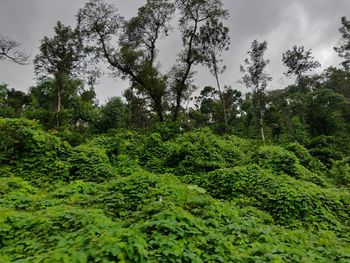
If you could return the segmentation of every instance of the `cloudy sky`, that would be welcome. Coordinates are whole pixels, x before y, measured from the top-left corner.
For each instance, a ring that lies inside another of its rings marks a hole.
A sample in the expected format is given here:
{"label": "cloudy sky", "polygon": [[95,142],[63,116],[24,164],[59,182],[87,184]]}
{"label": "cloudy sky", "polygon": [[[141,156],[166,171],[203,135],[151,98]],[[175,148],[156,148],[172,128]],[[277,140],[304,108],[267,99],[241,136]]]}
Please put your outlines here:
{"label": "cloudy sky", "polygon": [[[331,65],[338,65],[339,61],[333,49],[340,37],[338,30],[341,16],[350,16],[350,0],[223,0],[225,7],[230,11],[230,17],[227,23],[230,29],[231,37],[231,48],[224,56],[224,60],[227,70],[221,78],[222,84],[231,86],[244,92],[244,87],[236,83],[240,77],[239,66],[245,58],[251,42],[255,39],[268,41],[268,50],[265,56],[271,60],[268,70],[273,78],[270,89],[278,88],[293,81],[283,76],[284,67],[281,62],[282,53],[296,44],[305,46],[306,49],[312,49],[315,57],[324,68]],[[70,25],[75,26],[75,15],[78,9],[84,5],[85,0],[0,0],[0,34],[4,35],[21,43],[21,47],[33,57],[37,54],[40,40],[43,36],[52,36],[54,26],[57,20]],[[0,82],[8,84],[10,88],[26,90],[35,83],[32,65],[21,66],[8,62],[0,61]],[[102,104],[109,97],[121,95],[123,90],[128,86],[128,82],[110,78],[107,73],[96,88],[98,99]],[[168,39],[160,43],[159,48],[160,52],[159,57],[161,64],[165,70],[172,65],[177,52],[181,45],[181,41],[175,31]],[[139,6],[146,2],[145,0],[108,0],[117,5],[121,14],[127,18],[135,15]],[[205,68],[197,67],[197,72],[195,84],[201,87],[205,85],[214,85],[214,80]]]}

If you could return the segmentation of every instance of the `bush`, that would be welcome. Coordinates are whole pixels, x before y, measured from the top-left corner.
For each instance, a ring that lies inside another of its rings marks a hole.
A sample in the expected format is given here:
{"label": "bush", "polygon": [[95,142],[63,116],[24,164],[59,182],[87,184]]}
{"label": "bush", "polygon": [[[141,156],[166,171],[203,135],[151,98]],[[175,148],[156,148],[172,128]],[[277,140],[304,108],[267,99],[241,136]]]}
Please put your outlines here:
{"label": "bush", "polygon": [[340,151],[337,149],[341,148],[337,146],[337,141],[335,137],[322,135],[314,138],[308,143],[307,147],[309,150],[311,155],[315,157],[321,161],[328,169],[330,169],[334,161],[342,159],[342,155]]}
{"label": "bush", "polygon": [[326,172],[326,168],[323,163],[318,160],[317,158],[313,157],[307,149],[301,145],[297,143],[290,143],[286,145],[285,144],[284,148],[289,151],[295,154],[298,159],[299,163],[305,167],[309,170],[315,173],[315,172],[320,173],[324,173]]}
{"label": "bush", "polygon": [[298,159],[293,153],[286,150],[280,147],[276,146],[263,146],[259,148],[254,156],[255,161],[259,164],[262,168],[269,169],[277,173],[284,173],[293,176],[297,174],[297,169],[296,167],[299,163]]}
{"label": "bush", "polygon": [[70,145],[61,141],[60,139],[48,133],[43,131],[37,122],[24,119],[0,119],[0,139],[2,142],[0,145],[0,162],[4,165],[11,167],[16,175],[37,183],[50,182],[57,180],[61,180],[68,176],[68,165],[65,160],[71,149]]}
{"label": "bush", "polygon": [[209,129],[204,129],[199,131],[184,133],[186,134],[179,136],[175,141],[167,143],[169,151],[166,157],[166,161],[165,165],[170,168],[171,168],[174,173],[179,175],[203,173],[226,167],[232,167],[240,163],[245,159],[244,152],[240,152],[239,148],[235,146],[233,140],[226,140],[214,135]]}
{"label": "bush", "polygon": [[[350,253],[347,242],[331,232],[310,233],[304,229],[290,230],[276,226],[269,215],[252,207],[239,208],[231,203],[222,203],[208,196],[200,188],[181,184],[174,176],[159,176],[143,172],[126,177],[119,177],[107,182],[98,184],[80,181],[76,181],[67,185],[57,184],[55,189],[42,189],[43,193],[24,185],[21,179],[8,179],[0,181],[0,185],[8,185],[13,180],[10,192],[14,195],[27,188],[33,196],[27,210],[19,210],[15,207],[0,207],[0,261],[5,262],[186,262],[346,262],[350,259]],[[25,195],[19,195],[24,203]],[[45,203],[51,206],[37,206]]]}
{"label": "bush", "polygon": [[203,180],[202,186],[214,197],[219,199],[232,200],[242,198],[252,205],[269,212],[278,223],[288,226],[293,226],[301,224],[308,227],[312,227],[330,229],[338,229],[343,221],[349,222],[349,193],[338,192],[333,189],[323,189],[313,184],[296,180],[290,177],[281,175],[277,176],[271,174],[255,165],[251,165],[244,167],[238,167],[231,169],[222,169],[209,173]]}
{"label": "bush", "polygon": [[340,161],[336,161],[333,166],[331,170],[331,174],[336,184],[340,186],[349,187],[350,185],[350,157],[349,157]]}
{"label": "bush", "polygon": [[82,180],[95,182],[99,182],[103,181],[112,177],[113,175],[112,167],[106,154],[105,150],[93,145],[87,145],[81,145],[74,148],[67,159],[70,165],[69,174],[67,181],[78,180]]}

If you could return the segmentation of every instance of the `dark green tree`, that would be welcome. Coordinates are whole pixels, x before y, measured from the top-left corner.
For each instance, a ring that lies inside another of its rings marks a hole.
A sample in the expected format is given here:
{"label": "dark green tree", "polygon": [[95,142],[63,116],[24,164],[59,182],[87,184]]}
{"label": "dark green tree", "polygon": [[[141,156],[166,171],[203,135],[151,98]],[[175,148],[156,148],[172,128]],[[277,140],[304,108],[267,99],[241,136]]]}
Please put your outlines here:
{"label": "dark green tree", "polygon": [[65,84],[65,79],[70,78],[74,78],[81,74],[86,65],[84,65],[84,60],[86,57],[86,51],[82,42],[79,31],[68,26],[63,25],[59,20],[54,28],[55,34],[52,38],[44,37],[41,41],[40,48],[40,53],[36,56],[34,61],[35,69],[35,74],[40,78],[51,76],[55,79],[56,107],[55,111],[56,123],[56,129],[59,130],[61,122],[62,94],[65,89],[69,89]]}
{"label": "dark green tree", "polygon": [[327,68],[324,73],[324,80],[322,84],[325,88],[333,90],[333,91],[343,95],[344,97],[349,98],[350,98],[350,77],[348,72],[343,69],[340,69],[332,66],[328,68]]}
{"label": "dark green tree", "polygon": [[25,109],[30,103],[30,96],[24,92],[17,90],[13,89],[8,89],[7,85],[3,84],[0,84],[0,117],[13,118],[19,118],[23,116]]}
{"label": "dark green tree", "polygon": [[296,81],[299,86],[303,86],[300,88],[307,88],[308,80],[312,82],[312,78],[307,78],[306,74],[311,71],[321,66],[321,65],[318,61],[314,60],[311,49],[306,51],[303,46],[299,47],[295,45],[291,50],[287,50],[282,56],[282,60],[284,65],[289,69],[284,73],[288,77],[293,75],[296,76]]}
{"label": "dark green tree", "polygon": [[96,130],[101,133],[106,132],[110,129],[124,128],[126,127],[127,117],[127,108],[125,104],[121,99],[120,97],[113,97],[108,100],[106,104],[100,107],[99,115],[100,115],[98,120],[94,125]]}
{"label": "dark green tree", "polygon": [[[79,10],[78,17],[78,21],[82,31],[89,41],[95,42],[96,47],[95,49],[100,57],[104,57],[115,74],[131,81],[133,86],[150,99],[152,108],[157,114],[160,121],[164,121],[164,114],[163,103],[166,87],[166,76],[160,72],[157,62],[157,41],[163,36],[167,36],[170,29],[169,22],[174,12],[174,6],[168,0],[148,0],[146,4],[139,8],[137,16],[126,21],[119,15],[116,7],[101,0],[92,0],[86,4],[84,8]],[[118,46],[112,44],[116,38],[119,38]]]}

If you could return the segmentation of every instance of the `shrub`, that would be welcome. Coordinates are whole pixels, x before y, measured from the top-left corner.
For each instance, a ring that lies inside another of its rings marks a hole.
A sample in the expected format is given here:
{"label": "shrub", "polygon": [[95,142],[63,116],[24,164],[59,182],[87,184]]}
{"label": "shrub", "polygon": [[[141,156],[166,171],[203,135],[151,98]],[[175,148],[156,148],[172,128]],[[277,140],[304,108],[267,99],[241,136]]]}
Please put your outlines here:
{"label": "shrub", "polygon": [[286,150],[280,147],[276,146],[261,146],[257,151],[254,157],[255,161],[262,167],[266,169],[269,169],[277,173],[284,173],[290,175],[296,175],[297,171],[296,167],[299,162],[297,158],[293,153]]}
{"label": "shrub", "polygon": [[99,182],[103,181],[112,177],[113,175],[112,167],[106,154],[105,150],[93,145],[86,144],[75,147],[70,154],[68,158],[69,165],[70,165],[68,181],[77,180],[84,180],[88,181]]}
{"label": "shrub", "polygon": [[342,155],[337,146],[337,141],[335,137],[322,135],[314,138],[308,143],[307,147],[309,150],[311,155],[315,157],[321,161],[328,169],[330,169],[334,161],[342,159]]}
{"label": "shrub", "polygon": [[244,160],[244,153],[239,151],[232,141],[219,138],[221,137],[216,136],[208,129],[199,130],[199,131],[184,133],[186,134],[179,136],[175,141],[167,143],[169,151],[166,157],[166,166],[172,169],[175,174],[181,174],[179,175],[190,174],[203,173],[226,167],[231,167],[236,165]]}
{"label": "shrub", "polygon": [[349,157],[340,161],[336,161],[333,166],[331,170],[331,174],[336,184],[342,186],[349,187],[350,185],[350,157]]}
{"label": "shrub", "polygon": [[250,165],[245,167],[238,167],[231,169],[222,169],[209,173],[205,179],[204,177],[202,186],[214,197],[222,199],[231,200],[238,198],[248,199],[250,204],[270,213],[277,222],[284,225],[291,226],[300,224],[311,227],[331,229],[340,227],[342,221],[349,221],[349,193],[338,192],[333,189],[323,189],[313,184],[296,180],[290,177],[281,175],[277,176],[271,174],[255,165]]}
{"label": "shrub", "polygon": [[283,147],[285,148],[285,149],[295,154],[298,159],[299,163],[305,167],[312,172],[323,173],[327,170],[323,163],[318,160],[317,158],[313,157],[307,149],[301,145],[297,143],[289,143]]}
{"label": "shrub", "polygon": [[70,145],[61,141],[60,139],[48,133],[43,131],[37,122],[24,119],[0,119],[0,141],[3,141],[0,145],[0,162],[12,168],[16,175],[37,183],[51,182],[55,180],[61,180],[68,176],[68,165],[65,160],[71,149]]}

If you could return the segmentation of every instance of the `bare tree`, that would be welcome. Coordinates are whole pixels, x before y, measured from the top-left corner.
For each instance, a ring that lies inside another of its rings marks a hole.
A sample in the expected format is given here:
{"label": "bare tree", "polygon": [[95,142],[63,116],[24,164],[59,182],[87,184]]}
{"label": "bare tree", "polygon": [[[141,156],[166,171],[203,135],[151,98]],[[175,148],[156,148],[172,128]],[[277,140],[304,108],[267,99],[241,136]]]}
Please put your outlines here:
{"label": "bare tree", "polygon": [[4,36],[0,34],[0,60],[9,60],[18,64],[23,65],[27,64],[29,57],[24,51],[17,49],[20,45],[19,43]]}

